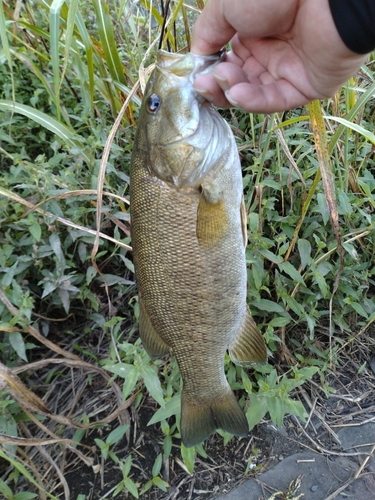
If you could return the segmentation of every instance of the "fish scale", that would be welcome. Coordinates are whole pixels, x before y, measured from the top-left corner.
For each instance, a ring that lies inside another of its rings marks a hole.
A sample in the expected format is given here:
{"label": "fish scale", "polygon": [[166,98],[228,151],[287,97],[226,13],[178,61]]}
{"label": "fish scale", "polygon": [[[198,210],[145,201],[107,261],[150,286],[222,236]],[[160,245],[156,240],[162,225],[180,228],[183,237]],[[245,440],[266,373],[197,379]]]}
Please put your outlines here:
{"label": "fish scale", "polygon": [[[176,357],[183,379],[181,423],[182,440],[187,447],[197,444],[218,428],[240,435],[247,435],[248,429],[247,422],[226,379],[224,369],[224,356],[228,348],[234,362],[246,364],[265,361],[266,353],[264,341],[249,313],[246,303],[246,269],[243,222],[242,177],[236,145],[229,127],[208,102],[196,96],[192,84],[192,75],[199,65],[206,67],[212,65],[212,56],[208,62],[195,56],[171,54],[160,51],[157,66],[147,85],[140,113],[133,151],[130,182],[131,218],[131,233],[140,304],[140,335],[145,348],[153,358],[170,353]],[[175,113],[179,113],[179,99],[183,115],[174,117],[171,131],[171,111],[167,100],[171,94]],[[148,105],[151,95],[154,103],[159,99],[161,104],[149,110]],[[210,144],[216,148],[210,152]],[[177,134],[173,143],[173,133]]]}

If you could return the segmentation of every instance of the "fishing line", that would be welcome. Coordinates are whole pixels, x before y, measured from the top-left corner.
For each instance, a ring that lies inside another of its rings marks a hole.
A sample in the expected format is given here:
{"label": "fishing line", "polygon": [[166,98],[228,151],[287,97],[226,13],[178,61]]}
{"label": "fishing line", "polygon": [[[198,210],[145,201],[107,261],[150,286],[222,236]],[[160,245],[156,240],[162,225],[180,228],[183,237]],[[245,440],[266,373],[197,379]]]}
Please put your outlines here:
{"label": "fishing line", "polygon": [[[167,0],[165,8],[164,6],[164,2],[165,1],[161,0],[161,6],[163,21],[159,43],[158,51],[162,48],[163,41],[165,32],[166,32],[165,28],[167,19],[168,12],[171,0]],[[167,47],[169,52],[171,52],[171,49],[169,40],[167,38]]]}

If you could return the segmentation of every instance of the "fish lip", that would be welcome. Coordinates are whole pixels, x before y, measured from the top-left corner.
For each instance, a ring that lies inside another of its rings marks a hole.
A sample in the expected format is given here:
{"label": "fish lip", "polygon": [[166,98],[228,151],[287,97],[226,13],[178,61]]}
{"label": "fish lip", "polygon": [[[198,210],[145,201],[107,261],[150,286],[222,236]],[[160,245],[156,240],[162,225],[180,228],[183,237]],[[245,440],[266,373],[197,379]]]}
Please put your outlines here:
{"label": "fish lip", "polygon": [[[213,54],[209,55],[198,55],[191,52],[191,54],[196,62],[196,67],[193,72],[193,79],[200,75],[212,72],[217,65],[225,60],[226,54],[226,50],[223,46],[219,51]],[[204,67],[201,71],[198,65],[198,61],[204,61]],[[213,63],[207,65],[211,61]]]}
{"label": "fish lip", "polygon": [[181,72],[181,66],[178,64],[188,57],[191,66],[187,65],[185,69],[186,72],[184,76],[188,77],[191,82],[199,75],[205,74],[213,71],[217,64],[218,64],[224,60],[226,56],[226,50],[224,46],[221,50],[216,53],[209,55],[200,55],[189,52],[184,54],[172,53],[163,50],[159,50],[157,54],[157,67],[161,70],[173,73],[176,71]]}

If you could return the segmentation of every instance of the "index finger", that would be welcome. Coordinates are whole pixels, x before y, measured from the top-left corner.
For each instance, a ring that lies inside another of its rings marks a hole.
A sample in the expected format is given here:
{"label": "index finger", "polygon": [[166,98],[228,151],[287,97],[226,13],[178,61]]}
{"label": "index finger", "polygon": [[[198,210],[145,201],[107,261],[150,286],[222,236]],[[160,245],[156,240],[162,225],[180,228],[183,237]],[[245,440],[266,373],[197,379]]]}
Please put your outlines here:
{"label": "index finger", "polygon": [[198,55],[209,55],[217,52],[232,38],[235,33],[235,30],[227,21],[222,13],[220,0],[209,0],[195,24],[191,46],[191,52],[192,52]]}

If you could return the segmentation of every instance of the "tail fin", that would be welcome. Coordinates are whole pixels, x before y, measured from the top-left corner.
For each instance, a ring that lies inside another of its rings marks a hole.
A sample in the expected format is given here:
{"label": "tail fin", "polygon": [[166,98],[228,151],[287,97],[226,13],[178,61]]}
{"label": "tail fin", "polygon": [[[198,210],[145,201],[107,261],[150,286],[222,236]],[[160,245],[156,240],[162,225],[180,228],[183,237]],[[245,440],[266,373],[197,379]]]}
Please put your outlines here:
{"label": "tail fin", "polygon": [[187,401],[184,395],[184,390],[182,391],[181,432],[182,441],[186,447],[191,447],[203,441],[212,433],[218,429],[222,429],[233,434],[245,437],[249,432],[247,420],[234,395],[231,389],[228,386],[228,391],[219,399],[209,401],[207,404],[193,404]]}

